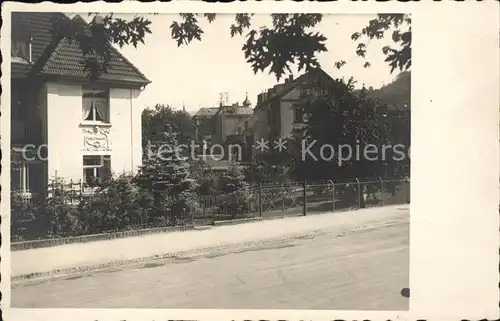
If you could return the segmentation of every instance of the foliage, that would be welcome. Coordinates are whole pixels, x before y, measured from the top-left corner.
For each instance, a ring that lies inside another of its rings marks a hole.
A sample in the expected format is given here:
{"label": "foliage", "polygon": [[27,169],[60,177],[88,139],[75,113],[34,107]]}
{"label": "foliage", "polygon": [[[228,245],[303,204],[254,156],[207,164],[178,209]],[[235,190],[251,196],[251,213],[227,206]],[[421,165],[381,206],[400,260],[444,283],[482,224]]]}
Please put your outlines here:
{"label": "foliage", "polygon": [[[364,150],[368,145],[373,144],[378,148],[390,142],[388,129],[381,114],[377,110],[375,102],[367,97],[365,89],[358,93],[354,93],[354,82],[351,78],[347,83],[341,80],[327,81],[317,84],[318,91],[303,97],[299,107],[306,116],[307,120],[304,127],[296,130],[294,134],[296,140],[304,141],[304,146],[307,147],[316,142],[309,150],[313,156],[296,154],[296,173],[299,180],[336,180],[357,177],[367,177],[378,176],[382,163],[377,155],[377,160],[369,160],[364,157]],[[295,151],[305,149],[296,146]],[[351,155],[349,155],[349,146],[351,150]]]}
{"label": "foliage", "polygon": [[218,180],[219,178],[217,174],[213,172],[210,165],[203,160],[194,160],[190,162],[190,170],[191,176],[197,184],[196,194],[201,195],[211,195],[215,194],[219,192]]}
{"label": "foliage", "polygon": [[160,217],[164,216],[169,212],[172,217],[177,217],[185,213],[189,213],[198,209],[195,192],[197,187],[195,181],[190,177],[189,164],[185,161],[177,150],[178,145],[177,140],[177,134],[170,130],[163,133],[163,139],[159,145],[153,145],[138,173],[134,180],[138,185],[154,195],[155,203],[155,217]]}
{"label": "foliage", "polygon": [[[12,235],[14,241],[20,241],[25,239],[52,238],[94,234],[99,233],[117,231],[122,231],[132,228],[139,228],[177,225],[189,223],[189,220],[182,220],[178,217],[173,217],[164,211],[162,216],[158,216],[155,200],[155,194],[136,184],[132,175],[123,175],[100,182],[99,186],[89,194],[77,193],[73,190],[65,189],[65,185],[59,177],[52,185],[49,196],[44,199],[36,199],[28,202],[19,197],[13,197],[12,202]],[[182,201],[186,201],[186,197],[179,197]]]}
{"label": "foliage", "polygon": [[[369,97],[373,98],[382,106],[387,106],[386,116],[387,114],[386,122],[390,131],[391,140],[393,144],[400,144],[404,146],[407,153],[411,143],[410,127],[411,109],[411,73],[408,71],[399,74],[395,80],[379,89],[367,93]],[[410,159],[408,156],[403,160],[395,160],[389,149],[388,154],[388,166],[392,169],[391,174],[398,177],[410,176]],[[407,112],[401,112],[405,115],[399,115],[393,110],[403,110],[407,109]],[[397,106],[391,107],[393,111],[391,112],[389,106]]]}
{"label": "foliage", "polygon": [[244,170],[245,176],[245,180],[252,183],[257,184],[281,184],[286,182],[290,180],[290,167],[283,165],[273,165],[268,163],[264,161],[254,161]]}
{"label": "foliage", "polygon": [[242,170],[238,165],[232,164],[229,168],[220,178],[221,193],[224,200],[220,205],[219,211],[230,215],[233,217],[239,216],[245,213],[249,213],[252,207],[250,185],[245,181],[245,177]]}
{"label": "foliage", "polygon": [[74,235],[80,227],[80,223],[78,219],[78,211],[73,202],[78,201],[79,195],[72,190],[66,189],[64,179],[55,177],[50,183],[48,198],[40,205],[39,209],[40,219],[42,226],[52,226],[52,231],[55,236],[61,236]]}
{"label": "foliage", "polygon": [[57,178],[51,184],[50,194],[46,199],[32,198],[27,199],[18,194],[14,194],[11,200],[12,225],[11,226],[12,235],[20,240],[26,237],[37,237],[41,236],[58,237],[75,235],[81,227],[78,215],[78,211],[72,202],[75,198],[72,192],[65,190],[61,179]]}
{"label": "foliage", "polygon": [[[386,58],[385,60],[391,68],[391,72],[397,69],[402,71],[409,70],[411,66],[411,42],[412,38],[411,27],[411,19],[409,14],[379,14],[376,18],[369,21],[368,25],[359,32],[352,34],[351,39],[358,42],[356,53],[357,56],[366,60],[363,65],[365,68],[371,66],[370,62],[365,59],[366,54],[370,41],[374,39],[381,39],[385,37],[387,32],[392,31],[392,36],[393,46],[385,46],[382,50]],[[334,63],[339,68],[346,64],[344,60]]]}
{"label": "foliage", "polygon": [[379,104],[384,105],[406,105],[410,106],[411,92],[411,71],[406,71],[399,74],[394,81],[376,90],[372,90],[367,93],[369,97],[375,99]]}
{"label": "foliage", "polygon": [[79,204],[79,208],[80,218],[85,224],[83,229],[85,234],[90,234],[98,232],[117,229],[122,231],[126,226],[141,224],[147,221],[151,213],[153,202],[152,196],[142,189],[133,183],[133,177],[129,175],[122,175],[102,183],[92,195],[83,199]]}
{"label": "foliage", "polygon": [[191,116],[183,111],[175,110],[168,106],[158,104],[153,108],[148,108],[143,111],[142,116],[142,129],[143,147],[146,148],[149,142],[155,144],[165,140],[165,132],[170,131],[176,132],[179,144],[184,144],[189,146],[190,142],[195,139],[196,130],[196,126]]}
{"label": "foliage", "polygon": [[13,194],[11,198],[11,234],[14,238],[13,241],[22,241],[25,234],[29,234],[34,228],[37,224],[37,218],[38,207],[34,204],[25,199],[18,194]]}
{"label": "foliage", "polygon": [[[242,49],[246,59],[255,73],[267,70],[275,75],[279,80],[291,66],[297,63],[300,71],[320,66],[316,55],[327,50],[324,42],[328,39],[319,32],[312,32],[311,29],[321,22],[322,14],[271,14],[272,26],[252,29],[252,14],[242,13],[235,15],[235,22],[228,27],[231,37],[242,34],[248,30]],[[122,46],[131,44],[136,48],[138,43],[145,43],[146,35],[151,33],[151,21],[141,16],[136,16],[128,21],[116,17],[112,14],[107,14],[103,17],[96,15],[88,26],[63,21],[56,25],[54,35],[77,41],[86,59],[84,63],[85,69],[93,79],[106,72],[109,66],[110,52],[108,42]],[[411,65],[411,20],[408,14],[380,14],[359,32],[352,35],[351,39],[358,42],[356,55],[364,59],[370,39],[382,39],[391,30],[394,46],[387,46],[382,49],[386,57],[386,61],[392,69],[408,70]],[[178,46],[187,45],[194,40],[201,41],[204,32],[197,19],[201,17],[211,22],[216,19],[216,14],[210,13],[200,14],[182,13],[180,22],[175,20],[170,26],[171,36]],[[347,63],[344,61],[339,61],[334,63],[339,68]],[[365,61],[364,66],[368,67],[370,63]]]}

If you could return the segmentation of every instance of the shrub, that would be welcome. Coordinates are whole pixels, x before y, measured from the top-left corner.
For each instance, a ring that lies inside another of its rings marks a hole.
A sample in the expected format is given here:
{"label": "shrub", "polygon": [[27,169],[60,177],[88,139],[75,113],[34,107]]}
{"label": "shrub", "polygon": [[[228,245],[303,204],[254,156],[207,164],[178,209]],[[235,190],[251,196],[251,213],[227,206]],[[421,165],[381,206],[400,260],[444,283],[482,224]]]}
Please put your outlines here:
{"label": "shrub", "polygon": [[173,150],[160,149],[163,144],[168,144],[171,146],[177,146],[177,140],[175,132],[165,132],[163,140],[155,142],[155,146],[151,148],[156,150],[148,155],[134,180],[138,185],[152,195],[154,202],[154,209],[152,214],[155,220],[169,219],[173,221],[180,219],[184,219],[186,213],[190,213],[198,207],[196,194],[197,184],[195,180],[191,178],[188,163],[178,157],[177,153]]}
{"label": "shrub", "polygon": [[220,181],[222,195],[221,202],[219,202],[219,212],[226,214],[231,218],[235,218],[244,216],[253,210],[252,201],[252,195],[249,184],[245,181],[244,176],[240,168],[235,165],[231,165],[227,172],[226,172],[221,176]]}
{"label": "shrub", "polygon": [[94,233],[108,230],[123,229],[130,225],[136,225],[149,222],[153,206],[153,197],[143,189],[133,183],[133,177],[129,175],[122,175],[102,183],[95,192],[88,196],[83,198],[79,206],[80,220],[84,225],[84,229],[86,233]]}

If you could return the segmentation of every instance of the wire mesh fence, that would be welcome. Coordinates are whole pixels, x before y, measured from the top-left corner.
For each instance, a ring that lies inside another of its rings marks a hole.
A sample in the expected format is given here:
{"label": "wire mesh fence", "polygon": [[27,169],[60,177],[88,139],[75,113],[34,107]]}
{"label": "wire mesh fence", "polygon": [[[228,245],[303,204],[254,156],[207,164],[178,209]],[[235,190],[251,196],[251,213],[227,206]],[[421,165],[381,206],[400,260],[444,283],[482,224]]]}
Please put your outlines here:
{"label": "wire mesh fence", "polygon": [[386,180],[379,178],[375,179],[356,180],[348,182],[336,183],[332,181],[312,182],[290,182],[280,185],[261,185],[252,187],[245,195],[240,194],[200,196],[201,212],[193,213],[193,219],[196,225],[209,225],[217,221],[258,217],[265,218],[304,215],[316,213],[329,213],[333,211],[341,211],[380,206],[410,203],[410,179],[398,179]]}
{"label": "wire mesh fence", "polygon": [[48,195],[42,202],[33,195],[27,198],[20,194],[12,194],[12,221],[11,230],[12,242],[16,241],[119,232],[144,229],[192,225],[212,225],[219,221],[255,218],[269,218],[327,213],[380,206],[410,203],[410,179],[384,179],[378,178],[343,182],[322,181],[306,182],[290,182],[279,184],[262,184],[238,190],[232,193],[208,195],[182,195],[175,197],[162,192],[152,195],[128,192],[123,196],[119,189],[113,196],[103,190],[87,189],[80,183],[51,183]]}

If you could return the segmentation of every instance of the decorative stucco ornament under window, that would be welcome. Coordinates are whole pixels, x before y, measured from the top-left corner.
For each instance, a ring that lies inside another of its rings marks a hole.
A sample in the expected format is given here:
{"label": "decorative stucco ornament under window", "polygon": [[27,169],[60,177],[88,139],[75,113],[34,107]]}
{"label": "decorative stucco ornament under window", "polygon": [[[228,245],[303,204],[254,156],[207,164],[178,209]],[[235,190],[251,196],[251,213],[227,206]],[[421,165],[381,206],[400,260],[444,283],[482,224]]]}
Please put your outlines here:
{"label": "decorative stucco ornament under window", "polygon": [[86,151],[111,151],[109,138],[110,132],[110,128],[104,128],[95,126],[90,128],[83,128],[84,141],[84,145],[83,150]]}

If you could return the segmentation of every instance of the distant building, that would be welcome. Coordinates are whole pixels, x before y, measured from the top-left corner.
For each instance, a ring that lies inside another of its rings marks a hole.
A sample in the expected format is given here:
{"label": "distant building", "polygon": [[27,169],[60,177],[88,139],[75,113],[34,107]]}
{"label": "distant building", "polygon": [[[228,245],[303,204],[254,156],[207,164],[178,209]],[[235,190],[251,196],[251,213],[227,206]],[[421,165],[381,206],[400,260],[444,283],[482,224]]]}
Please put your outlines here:
{"label": "distant building", "polygon": [[216,122],[216,131],[214,139],[214,142],[221,144],[226,143],[228,136],[236,135],[237,134],[241,134],[244,128],[244,123],[249,117],[253,115],[253,110],[251,107],[251,103],[248,99],[248,97],[246,97],[242,104],[236,103],[230,106],[220,106],[215,116]]}
{"label": "distant building", "polygon": [[201,141],[202,140],[211,141],[213,136],[216,132],[216,120],[215,116],[219,108],[217,107],[210,107],[204,108],[199,109],[197,113],[192,117],[197,127],[196,130],[196,139]]}
{"label": "distant building", "polygon": [[[212,145],[217,144],[225,147],[226,156],[225,154],[225,160],[228,155],[229,144],[238,144],[241,148],[242,154],[237,157],[241,160],[249,160],[251,157],[251,149],[252,141],[247,141],[247,136],[253,138],[251,123],[253,116],[253,111],[250,101],[247,96],[240,106],[239,102],[231,105],[224,105],[222,104],[218,107],[214,107],[202,108],[194,115],[194,119],[197,125],[197,136],[199,140],[205,140]],[[236,147],[234,150],[236,155],[237,150]]]}
{"label": "distant building", "polygon": [[[293,130],[304,123],[304,116],[299,107],[303,94],[308,94],[315,93],[321,95],[321,88],[317,83],[334,82],[333,78],[321,69],[317,68],[310,71],[302,75],[295,79],[291,76],[282,83],[270,88],[265,92],[258,95],[257,105],[254,110],[253,128],[254,134],[254,139],[256,142],[262,140],[270,142],[268,146],[272,146],[272,142],[280,138],[284,139],[290,136]],[[272,153],[272,150],[258,150],[254,148],[253,152],[255,157],[260,157],[266,154]]]}
{"label": "distant building", "polygon": [[81,25],[86,28],[87,24],[79,15],[71,19],[62,13],[44,12],[14,12],[12,16],[11,110],[12,168],[12,190],[24,194],[39,193],[43,194],[47,191],[48,183],[54,177],[91,184],[112,172],[116,173],[135,172],[142,163],[141,130],[141,108],[135,101],[149,81],[138,69],[110,44],[111,58],[107,74],[101,76],[99,80],[90,82],[82,65],[84,59],[77,43],[52,33],[56,21]]}

